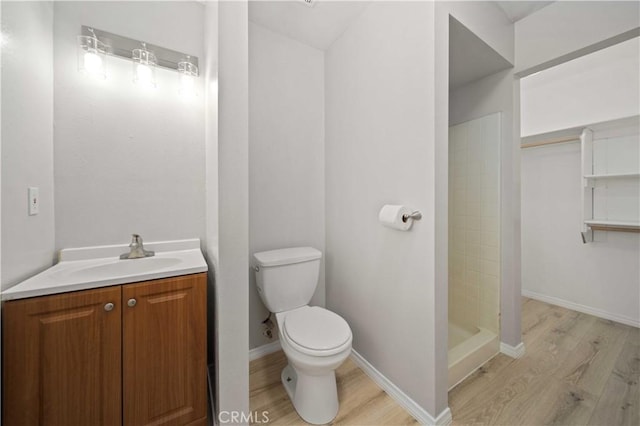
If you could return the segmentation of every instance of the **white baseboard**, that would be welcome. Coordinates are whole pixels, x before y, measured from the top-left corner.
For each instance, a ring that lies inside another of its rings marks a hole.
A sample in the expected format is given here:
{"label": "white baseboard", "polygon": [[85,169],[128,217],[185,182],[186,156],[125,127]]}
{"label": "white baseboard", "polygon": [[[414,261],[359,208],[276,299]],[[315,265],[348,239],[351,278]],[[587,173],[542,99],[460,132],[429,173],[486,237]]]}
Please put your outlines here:
{"label": "white baseboard", "polygon": [[576,303],[562,299],[523,289],[522,290],[522,295],[526,297],[580,312],[620,323],[638,328],[640,328],[640,319],[632,318],[614,313],[612,313],[599,309]]}
{"label": "white baseboard", "polygon": [[500,346],[500,352],[510,357],[517,359],[522,357],[525,353],[525,347],[524,342],[520,342],[517,346],[512,346],[501,341]]}
{"label": "white baseboard", "polygon": [[279,340],[275,340],[275,341],[258,347],[253,349],[249,350],[249,361],[255,360],[272,353],[279,351],[281,347]]}
{"label": "white baseboard", "polygon": [[374,367],[356,351],[352,350],[351,358],[360,368],[390,396],[411,414],[419,423],[424,425],[443,426],[451,424],[452,420],[451,410],[448,407],[444,410],[435,418],[400,389]]}

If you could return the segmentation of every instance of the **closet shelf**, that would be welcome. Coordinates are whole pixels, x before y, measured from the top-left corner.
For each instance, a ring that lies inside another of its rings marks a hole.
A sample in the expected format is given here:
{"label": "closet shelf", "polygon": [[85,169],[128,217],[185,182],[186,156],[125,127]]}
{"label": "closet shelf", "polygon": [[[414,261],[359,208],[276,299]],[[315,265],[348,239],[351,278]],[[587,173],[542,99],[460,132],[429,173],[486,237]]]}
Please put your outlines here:
{"label": "closet shelf", "polygon": [[640,173],[620,173],[616,174],[598,174],[584,175],[584,178],[591,179],[606,179],[623,178],[627,178],[640,177]]}
{"label": "closet shelf", "polygon": [[[582,129],[580,140],[583,188],[581,192],[582,210],[581,236],[583,243],[592,242],[595,231],[610,231],[634,233],[640,233],[640,221],[637,215],[638,192],[637,187],[640,175],[640,165],[637,161],[640,144],[638,131],[640,124],[640,116],[634,116],[588,126]],[[633,218],[630,220],[609,220],[607,216]],[[621,185],[612,185],[617,182]]]}
{"label": "closet shelf", "polygon": [[593,230],[614,231],[627,232],[640,232],[640,221],[628,221],[606,220],[601,220],[594,219],[590,220],[584,220],[585,225],[589,226]]}

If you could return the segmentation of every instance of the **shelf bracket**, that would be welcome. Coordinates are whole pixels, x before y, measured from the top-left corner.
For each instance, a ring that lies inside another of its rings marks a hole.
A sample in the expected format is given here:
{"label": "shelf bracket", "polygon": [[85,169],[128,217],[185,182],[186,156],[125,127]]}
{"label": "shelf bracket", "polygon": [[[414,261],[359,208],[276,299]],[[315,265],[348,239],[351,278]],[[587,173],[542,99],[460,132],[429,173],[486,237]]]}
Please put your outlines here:
{"label": "shelf bracket", "polygon": [[584,128],[580,136],[581,148],[581,166],[582,172],[581,176],[582,182],[581,200],[582,208],[582,224],[581,237],[584,244],[593,241],[593,230],[584,222],[593,218],[593,197],[594,191],[593,184],[586,176],[594,174],[593,167],[593,131],[588,128]]}

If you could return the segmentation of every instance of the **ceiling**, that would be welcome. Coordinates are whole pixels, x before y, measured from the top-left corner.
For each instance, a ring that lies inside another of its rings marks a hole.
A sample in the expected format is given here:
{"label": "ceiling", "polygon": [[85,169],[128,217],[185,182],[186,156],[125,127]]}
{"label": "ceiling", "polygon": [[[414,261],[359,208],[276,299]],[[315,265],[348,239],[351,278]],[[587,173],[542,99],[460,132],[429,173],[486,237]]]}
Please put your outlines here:
{"label": "ceiling", "polygon": [[495,3],[500,7],[511,21],[515,22],[554,2],[552,1],[496,1]]}
{"label": "ceiling", "polygon": [[249,1],[249,20],[284,35],[321,50],[326,50],[346,29],[367,6],[370,1],[331,1],[315,0],[312,7],[307,6],[303,0],[295,0],[291,1]]}
{"label": "ceiling", "polygon": [[[371,0],[346,1],[324,0],[312,0],[313,7],[309,7],[304,0],[276,1],[255,0],[249,2],[249,19],[253,22],[303,43],[322,50],[326,50],[366,8]],[[496,5],[500,7],[511,21],[515,22],[554,2],[551,1],[518,1],[495,1]]]}
{"label": "ceiling", "polygon": [[[321,50],[326,50],[358,18],[372,0],[348,1],[312,0],[312,7],[308,6],[304,0],[274,1],[261,0],[249,1],[249,19],[253,22],[293,39]],[[450,30],[451,62],[449,80],[449,89],[451,90],[504,69],[511,67],[510,63],[458,21],[451,18]],[[496,1],[495,4],[502,9],[507,16],[513,23],[554,2],[551,1]]]}

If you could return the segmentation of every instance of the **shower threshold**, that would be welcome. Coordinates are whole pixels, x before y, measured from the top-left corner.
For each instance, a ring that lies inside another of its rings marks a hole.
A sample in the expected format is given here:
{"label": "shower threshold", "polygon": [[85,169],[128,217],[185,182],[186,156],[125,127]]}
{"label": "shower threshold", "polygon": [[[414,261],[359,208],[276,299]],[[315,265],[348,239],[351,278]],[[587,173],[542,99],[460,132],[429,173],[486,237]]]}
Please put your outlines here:
{"label": "shower threshold", "polygon": [[[484,328],[478,328],[476,333],[472,333],[450,323],[450,335],[460,341],[448,350],[449,377],[448,378],[449,389],[451,389],[496,355],[499,351],[499,340],[497,334]],[[459,328],[466,332],[464,340],[461,340],[462,332],[454,328]]]}

